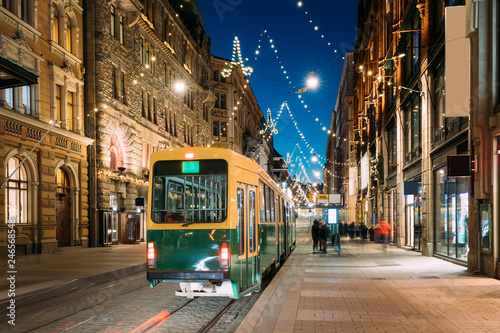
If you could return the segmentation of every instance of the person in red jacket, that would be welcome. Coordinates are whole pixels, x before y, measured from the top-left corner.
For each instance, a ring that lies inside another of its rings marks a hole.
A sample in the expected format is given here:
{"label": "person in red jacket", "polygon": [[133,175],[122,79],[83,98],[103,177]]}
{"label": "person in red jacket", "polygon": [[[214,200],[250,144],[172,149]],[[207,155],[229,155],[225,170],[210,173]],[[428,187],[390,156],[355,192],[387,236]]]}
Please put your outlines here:
{"label": "person in red jacket", "polygon": [[391,229],[391,227],[387,221],[381,221],[377,229],[377,232],[380,236],[381,242],[384,249],[385,251],[387,247],[389,233]]}

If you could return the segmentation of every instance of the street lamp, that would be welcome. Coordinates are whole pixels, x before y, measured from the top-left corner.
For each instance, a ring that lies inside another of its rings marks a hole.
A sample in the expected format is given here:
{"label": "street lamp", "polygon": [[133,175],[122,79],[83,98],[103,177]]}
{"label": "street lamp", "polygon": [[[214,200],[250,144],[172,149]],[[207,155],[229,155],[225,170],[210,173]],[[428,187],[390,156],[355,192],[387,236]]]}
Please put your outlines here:
{"label": "street lamp", "polygon": [[185,83],[181,81],[176,81],[178,82],[175,82],[174,86],[174,90],[178,93],[182,93],[184,92],[186,88]]}
{"label": "street lamp", "polygon": [[319,86],[319,82],[317,78],[317,77],[314,76],[314,72],[312,71],[310,72],[311,76],[307,79],[306,83],[308,88],[313,89],[317,88],[318,84]]}

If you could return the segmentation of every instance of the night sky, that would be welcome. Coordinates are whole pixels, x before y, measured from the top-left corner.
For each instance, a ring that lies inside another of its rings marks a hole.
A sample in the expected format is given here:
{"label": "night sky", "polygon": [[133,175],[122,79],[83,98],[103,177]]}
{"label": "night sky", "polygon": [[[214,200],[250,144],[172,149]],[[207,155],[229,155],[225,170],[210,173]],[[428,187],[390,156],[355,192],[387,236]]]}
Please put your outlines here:
{"label": "night sky", "polygon": [[[301,8],[296,0],[197,0],[198,5],[202,14],[207,34],[212,40],[212,55],[231,60],[233,52],[233,40],[236,35],[240,41],[242,57],[249,59],[243,65],[253,67],[254,73],[248,78],[254,93],[265,116],[270,108],[273,120],[279,116],[277,126],[279,134],[275,136],[275,149],[286,158],[290,153],[293,167],[289,165],[292,176],[296,175],[301,182],[323,182],[322,177],[331,113],[335,106],[345,52],[353,50],[356,37],[358,0],[304,0]],[[306,86],[306,80],[312,70],[319,81],[319,85],[315,90],[309,89],[300,95],[295,91]],[[312,151],[320,157],[318,162],[311,162]],[[281,116],[279,112],[285,100],[292,114],[284,107]],[[303,173],[301,165],[297,159],[301,160],[308,177]],[[319,171],[319,177],[314,175],[314,171]]]}

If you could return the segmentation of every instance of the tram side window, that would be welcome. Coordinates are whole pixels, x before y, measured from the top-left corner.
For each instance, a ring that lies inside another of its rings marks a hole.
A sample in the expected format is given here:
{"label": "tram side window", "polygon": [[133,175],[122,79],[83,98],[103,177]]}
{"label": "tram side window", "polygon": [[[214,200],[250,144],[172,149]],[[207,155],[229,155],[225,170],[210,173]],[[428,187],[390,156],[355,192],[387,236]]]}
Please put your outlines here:
{"label": "tram side window", "polygon": [[243,255],[245,252],[245,235],[244,214],[244,190],[242,189],[238,189],[237,192],[237,198],[238,220],[238,231],[239,255]]}
{"label": "tram side window", "polygon": [[265,186],[266,202],[266,220],[267,222],[271,222],[271,189],[267,186]]}
{"label": "tram side window", "polygon": [[265,184],[261,181],[259,181],[259,193],[260,201],[259,199],[260,213],[260,222],[265,222]]}
{"label": "tram side window", "polygon": [[[165,196],[166,192],[165,190],[166,186],[165,179],[163,178],[154,178],[153,191],[155,194],[153,200],[153,211],[154,213],[152,217],[153,221],[158,221],[165,220],[166,200]],[[170,200],[170,196],[169,194],[168,200]]]}
{"label": "tram side window", "polygon": [[255,208],[255,192],[253,191],[249,191],[249,204],[248,202],[249,210],[248,208],[249,214],[249,251],[251,252],[255,252],[256,250],[256,229]]}
{"label": "tram side window", "polygon": [[259,186],[259,194],[260,218],[260,222],[275,223],[277,218],[276,209],[276,205],[274,195],[275,195],[274,191],[267,185],[264,182],[260,181]]}
{"label": "tram side window", "polygon": [[271,214],[270,221],[274,223],[276,222],[275,206],[274,191],[270,189],[270,202],[271,206],[270,208]]}

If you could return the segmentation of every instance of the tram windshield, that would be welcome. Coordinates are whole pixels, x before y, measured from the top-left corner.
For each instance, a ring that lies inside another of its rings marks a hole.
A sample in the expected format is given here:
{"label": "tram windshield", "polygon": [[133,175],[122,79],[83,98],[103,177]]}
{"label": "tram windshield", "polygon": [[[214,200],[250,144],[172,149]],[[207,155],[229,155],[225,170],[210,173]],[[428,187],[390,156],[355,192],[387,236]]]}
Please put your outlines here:
{"label": "tram windshield", "polygon": [[153,167],[152,212],[151,216],[154,223],[206,223],[223,222],[227,217],[228,168],[226,160],[202,160],[200,161],[157,161]]}

